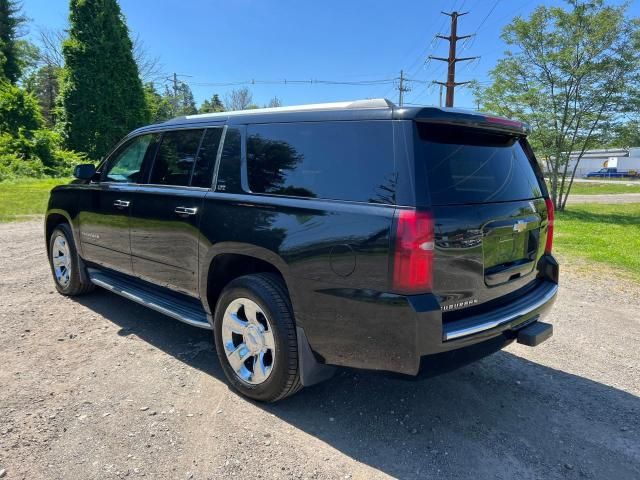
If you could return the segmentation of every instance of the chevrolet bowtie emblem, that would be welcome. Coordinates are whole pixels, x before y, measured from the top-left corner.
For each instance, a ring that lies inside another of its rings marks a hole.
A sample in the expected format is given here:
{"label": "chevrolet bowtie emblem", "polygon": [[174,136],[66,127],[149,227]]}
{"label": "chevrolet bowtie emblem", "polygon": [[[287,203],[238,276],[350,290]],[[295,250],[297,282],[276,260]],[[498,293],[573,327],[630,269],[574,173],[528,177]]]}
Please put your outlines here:
{"label": "chevrolet bowtie emblem", "polygon": [[524,232],[527,228],[527,222],[520,220],[513,225],[513,230],[516,232],[520,233]]}

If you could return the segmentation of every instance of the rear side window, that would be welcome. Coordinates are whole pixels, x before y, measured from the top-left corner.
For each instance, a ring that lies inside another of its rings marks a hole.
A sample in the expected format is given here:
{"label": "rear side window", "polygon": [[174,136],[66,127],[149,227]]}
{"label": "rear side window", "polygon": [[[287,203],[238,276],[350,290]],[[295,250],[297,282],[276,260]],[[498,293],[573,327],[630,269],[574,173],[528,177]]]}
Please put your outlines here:
{"label": "rear side window", "polygon": [[185,186],[189,185],[191,173],[193,169],[196,159],[196,155],[204,129],[196,130],[182,130],[167,132],[163,134],[152,169],[149,183],[156,185],[172,185]]}
{"label": "rear side window", "polygon": [[213,173],[223,129],[221,127],[207,129],[202,142],[194,168],[191,185],[195,187],[211,188]]}
{"label": "rear side window", "polygon": [[523,144],[524,140],[508,135],[468,128],[430,124],[417,122],[418,137],[416,149],[417,172],[426,176],[432,205],[466,204],[499,202],[529,199],[543,196],[532,162],[528,157]]}
{"label": "rear side window", "polygon": [[222,150],[221,160],[217,178],[216,191],[235,193],[242,193],[241,182],[241,133],[238,128],[228,127],[226,132]]}
{"label": "rear side window", "polygon": [[310,122],[252,125],[248,127],[247,150],[247,169],[249,186],[252,192],[305,197],[384,203],[394,203],[396,177],[395,173],[391,122],[377,121],[345,122]]}

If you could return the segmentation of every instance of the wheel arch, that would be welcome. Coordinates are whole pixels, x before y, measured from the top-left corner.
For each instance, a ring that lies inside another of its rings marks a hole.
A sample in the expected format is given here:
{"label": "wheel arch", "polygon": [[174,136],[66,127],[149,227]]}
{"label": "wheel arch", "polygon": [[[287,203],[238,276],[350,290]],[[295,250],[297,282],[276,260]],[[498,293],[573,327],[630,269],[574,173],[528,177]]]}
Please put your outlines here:
{"label": "wheel arch", "polygon": [[45,232],[45,242],[48,250],[49,240],[54,229],[60,224],[67,223],[71,229],[74,242],[78,251],[80,247],[77,229],[72,221],[70,216],[66,211],[58,209],[51,209],[47,211],[44,228]]}
{"label": "wheel arch", "polygon": [[219,295],[227,284],[234,279],[246,274],[270,272],[277,275],[282,279],[293,306],[295,294],[292,290],[288,265],[278,254],[265,248],[243,243],[229,242],[223,242],[210,249],[201,261],[199,284],[200,297],[207,313],[212,316]]}

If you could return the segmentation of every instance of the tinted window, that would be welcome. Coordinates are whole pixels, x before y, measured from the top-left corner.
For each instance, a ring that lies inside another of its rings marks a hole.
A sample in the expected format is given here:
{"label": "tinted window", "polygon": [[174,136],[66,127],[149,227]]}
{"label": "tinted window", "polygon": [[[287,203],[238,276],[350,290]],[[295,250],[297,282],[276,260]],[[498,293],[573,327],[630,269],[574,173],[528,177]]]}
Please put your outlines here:
{"label": "tinted window", "polygon": [[382,121],[337,122],[253,125],[248,128],[247,151],[247,165],[249,185],[252,192],[346,200],[393,203],[395,198],[395,174],[391,123]]}
{"label": "tinted window", "polygon": [[194,169],[191,186],[207,188],[211,187],[214,168],[222,132],[222,128],[212,128],[206,130]]}
{"label": "tinted window", "polygon": [[237,193],[242,192],[241,183],[241,172],[240,168],[241,162],[241,133],[239,129],[229,127],[225,136],[216,186],[216,190]]}
{"label": "tinted window", "polygon": [[109,160],[109,167],[105,172],[104,181],[123,183],[138,183],[140,180],[140,173],[145,157],[152,156],[157,135],[149,134],[137,137],[129,141],[114,154],[113,158]]}
{"label": "tinted window", "polygon": [[417,123],[419,138],[416,153],[419,168],[427,178],[432,204],[438,205],[511,201],[541,197],[541,190],[535,172],[520,140],[512,136],[466,128]]}
{"label": "tinted window", "polygon": [[178,185],[185,186],[189,185],[190,178],[194,165],[199,144],[203,133],[202,129],[198,130],[186,130],[167,132],[163,134],[153,166],[149,183],[159,185]]}

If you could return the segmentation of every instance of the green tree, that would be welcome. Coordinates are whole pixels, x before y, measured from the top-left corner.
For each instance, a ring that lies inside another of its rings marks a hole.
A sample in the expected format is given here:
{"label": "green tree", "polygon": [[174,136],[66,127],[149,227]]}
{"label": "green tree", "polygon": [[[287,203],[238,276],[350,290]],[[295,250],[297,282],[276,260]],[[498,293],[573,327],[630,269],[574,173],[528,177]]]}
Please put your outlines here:
{"label": "green tree", "polygon": [[122,137],[131,130],[147,122],[149,115],[146,107],[144,90],[132,52],[132,44],[124,17],[116,0],[70,0],[70,23],[69,36],[62,46],[65,64],[62,80],[61,93],[63,112],[61,123],[67,146],[75,150],[86,152],[90,158],[99,159]]}
{"label": "green tree", "polygon": [[610,147],[640,147],[640,120],[631,120],[627,122],[616,126],[610,131],[610,138],[606,145]]}
{"label": "green tree", "polygon": [[43,120],[40,113],[37,100],[23,89],[6,81],[1,81],[0,86],[0,181],[10,178],[22,176],[36,177],[46,175],[54,176],[69,175],[73,165],[84,161],[83,156],[75,153],[63,150],[60,146],[61,140],[58,134],[43,128]]}
{"label": "green tree", "polygon": [[212,100],[205,99],[200,108],[198,113],[209,113],[224,112],[225,110],[224,106],[218,94],[214,94],[211,99]]}
{"label": "green tree", "polygon": [[[640,57],[637,52],[640,46],[639,21],[626,16],[628,3],[621,6],[608,6],[601,0],[566,0],[566,7],[554,6],[538,6],[527,20],[518,16],[503,30],[502,37],[510,48],[491,73],[493,84],[477,95],[483,110],[528,121],[533,127],[531,142],[539,157],[543,158],[550,177],[551,193],[556,208],[561,210],[565,207],[579,162],[585,150],[599,144],[607,131],[621,121],[621,115],[629,106],[640,81]],[[577,153],[577,160],[573,165],[568,162],[571,153]]]}
{"label": "green tree", "polygon": [[15,84],[21,76],[21,45],[17,39],[22,35],[21,28],[27,21],[26,17],[21,13],[21,6],[16,0],[0,0],[0,76],[10,82]]}
{"label": "green tree", "polygon": [[5,81],[0,83],[0,134],[9,134],[13,136],[18,136],[20,132],[29,132],[41,128],[43,123],[39,110],[38,104],[35,98],[22,89]]}
{"label": "green tree", "polygon": [[239,89],[235,89],[226,95],[225,102],[225,110],[232,111],[244,110],[249,109],[258,108],[257,105],[253,104],[253,96],[249,89],[245,87]]}
{"label": "green tree", "polygon": [[23,82],[24,88],[36,98],[39,104],[41,113],[48,128],[53,128],[56,122],[57,99],[59,92],[59,82],[62,72],[62,68],[52,65],[43,65],[25,78]]}
{"label": "green tree", "polygon": [[269,102],[266,106],[266,108],[271,108],[282,107],[283,105],[281,100],[276,96],[274,96]]}
{"label": "green tree", "polygon": [[160,94],[157,90],[153,82],[149,82],[144,85],[145,99],[151,122],[156,123],[165,121],[171,118],[173,115],[171,99]]}
{"label": "green tree", "polygon": [[181,81],[178,86],[177,95],[175,102],[176,107],[175,112],[175,116],[193,115],[199,113],[196,107],[195,100],[193,94],[189,85]]}

